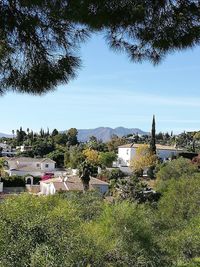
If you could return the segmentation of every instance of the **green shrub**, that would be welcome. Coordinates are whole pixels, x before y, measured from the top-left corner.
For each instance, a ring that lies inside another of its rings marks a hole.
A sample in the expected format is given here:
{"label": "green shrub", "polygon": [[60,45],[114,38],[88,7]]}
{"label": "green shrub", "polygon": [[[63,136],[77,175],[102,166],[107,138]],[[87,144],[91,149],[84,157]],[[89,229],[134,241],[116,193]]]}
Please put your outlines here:
{"label": "green shrub", "polygon": [[14,176],[9,176],[2,178],[2,181],[4,185],[4,187],[24,187],[25,185],[25,178],[22,176],[16,175],[12,175]]}

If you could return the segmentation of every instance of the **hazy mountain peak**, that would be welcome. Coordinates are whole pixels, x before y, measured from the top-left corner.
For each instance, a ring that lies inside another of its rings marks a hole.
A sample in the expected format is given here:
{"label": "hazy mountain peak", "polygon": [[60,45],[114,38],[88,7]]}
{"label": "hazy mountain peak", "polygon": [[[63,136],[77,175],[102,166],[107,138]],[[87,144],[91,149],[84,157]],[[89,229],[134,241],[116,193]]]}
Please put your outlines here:
{"label": "hazy mountain peak", "polygon": [[90,136],[95,136],[96,138],[105,142],[105,141],[109,141],[111,139],[112,135],[116,135],[120,137],[130,134],[137,134],[135,133],[142,134],[147,134],[147,133],[137,128],[127,128],[121,126],[114,128],[115,129],[108,127],[100,127],[93,129],[79,129],[78,132],[78,140],[84,142],[88,141]]}

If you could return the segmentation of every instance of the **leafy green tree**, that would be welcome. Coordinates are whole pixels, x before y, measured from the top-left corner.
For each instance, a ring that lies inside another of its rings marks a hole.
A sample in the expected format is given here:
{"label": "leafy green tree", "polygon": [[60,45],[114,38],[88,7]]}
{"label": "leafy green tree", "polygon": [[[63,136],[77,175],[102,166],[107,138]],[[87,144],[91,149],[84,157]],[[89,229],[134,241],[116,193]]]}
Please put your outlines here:
{"label": "leafy green tree", "polygon": [[54,138],[54,142],[57,144],[62,145],[66,145],[67,143],[67,139],[68,141],[67,135],[64,133],[59,133],[55,135]]}
{"label": "leafy green tree", "polygon": [[21,126],[20,129],[16,131],[16,142],[18,146],[23,144],[23,143],[25,140],[26,136],[26,132],[24,131],[23,130]]}
{"label": "leafy green tree", "polygon": [[91,149],[85,149],[84,151],[83,149],[83,154],[86,158],[87,161],[96,166],[98,166],[100,162],[99,161],[99,152],[95,150]]}
{"label": "leafy green tree", "polygon": [[117,158],[117,157],[116,153],[112,152],[101,152],[99,155],[99,161],[102,166],[107,167],[112,167],[112,166],[113,160],[114,162]]}
{"label": "leafy green tree", "polygon": [[115,152],[116,154],[118,150],[118,146],[123,145],[127,143],[127,140],[125,138],[121,138],[115,135],[114,134],[109,142],[107,142],[108,151],[109,150],[111,152]]}
{"label": "leafy green tree", "polygon": [[12,176],[4,175],[2,179],[2,183],[3,182],[5,187],[25,187],[25,178],[22,176],[14,175]]}
{"label": "leafy green tree", "polygon": [[55,147],[54,143],[47,140],[38,140],[38,141],[34,143],[33,147],[32,148],[34,157],[35,156],[42,157],[54,151]]}
{"label": "leafy green tree", "polygon": [[83,185],[83,188],[84,192],[88,191],[89,189],[89,185],[90,177],[92,174],[92,165],[87,161],[82,162],[79,166],[79,175]]}
{"label": "leafy green tree", "polygon": [[71,146],[65,153],[65,160],[64,158],[65,167],[74,169],[78,168],[79,164],[80,164],[85,160],[85,156],[83,155],[82,150],[80,147],[76,146]]}
{"label": "leafy green tree", "polygon": [[60,150],[56,149],[58,150],[55,150],[44,156],[51,159],[55,161],[56,163],[56,167],[60,168],[64,167],[64,152]]}
{"label": "leafy green tree", "polygon": [[5,168],[7,167],[7,163],[5,159],[4,158],[0,158],[0,183],[1,181],[2,176],[6,175],[5,174]]}
{"label": "leafy green tree", "polygon": [[167,186],[163,192],[163,196],[158,204],[158,209],[155,218],[155,226],[158,231],[158,236],[156,237],[162,249],[174,263],[174,266],[199,266],[194,264],[195,260],[200,257],[200,240],[199,236],[200,216],[200,211],[199,207],[200,197],[199,191],[200,185],[200,174],[188,174],[183,175],[180,179],[171,179],[167,181]]}
{"label": "leafy green tree", "polygon": [[108,173],[107,174],[108,179],[111,180],[117,180],[121,179],[125,176],[124,171],[123,173],[120,169],[116,168],[117,169],[113,169],[109,171],[107,170]]}
{"label": "leafy green tree", "polygon": [[78,132],[76,128],[70,128],[67,132],[68,146],[73,146],[78,144],[78,140],[77,138]]}
{"label": "leafy green tree", "polygon": [[160,140],[158,141],[163,140],[163,133],[162,132],[158,132],[160,133],[156,134],[156,140]]}
{"label": "leafy green tree", "polygon": [[171,266],[169,261],[166,263],[165,255],[158,246],[154,237],[155,233],[152,227],[152,215],[149,209],[143,205],[139,206],[135,203],[123,201],[123,202],[113,205],[106,207],[100,220],[102,227],[107,233],[113,243],[113,249],[108,251],[108,261],[106,266],[131,266],[136,267],[143,266],[141,267],[149,266]]}
{"label": "leafy green tree", "polygon": [[88,139],[90,140],[86,143],[86,148],[87,148],[99,151],[100,152],[107,151],[108,149],[106,144],[101,141],[103,140],[96,140],[98,139],[94,136],[92,136]]}
{"label": "leafy green tree", "polygon": [[65,196],[64,194],[40,198],[26,194],[21,195],[17,197],[10,198],[2,203],[0,207],[0,265],[3,266],[15,267],[28,266],[32,267],[54,266],[60,267],[64,266],[68,267],[73,266],[99,266],[106,265],[106,253],[113,247],[107,235],[103,233],[103,228],[96,222],[102,213],[103,203],[99,197],[92,195],[89,192],[82,197],[79,193],[76,197],[73,192],[74,197],[70,194]]}
{"label": "leafy green tree", "polygon": [[59,133],[57,129],[55,129],[53,130],[51,135],[54,136],[58,135]]}
{"label": "leafy green tree", "polygon": [[155,166],[157,158],[155,154],[152,151],[149,146],[145,144],[141,144],[136,150],[136,152],[130,163],[130,166],[133,171],[137,173],[138,172],[143,172],[144,169],[149,168],[153,166]]}
{"label": "leafy green tree", "polygon": [[171,179],[179,180],[181,177],[185,175],[188,176],[192,175],[198,172],[198,166],[192,163],[190,160],[182,158],[179,158],[163,164],[159,167],[161,169],[157,172],[156,176],[157,180],[157,186],[158,190],[164,190],[167,185],[167,181]]}

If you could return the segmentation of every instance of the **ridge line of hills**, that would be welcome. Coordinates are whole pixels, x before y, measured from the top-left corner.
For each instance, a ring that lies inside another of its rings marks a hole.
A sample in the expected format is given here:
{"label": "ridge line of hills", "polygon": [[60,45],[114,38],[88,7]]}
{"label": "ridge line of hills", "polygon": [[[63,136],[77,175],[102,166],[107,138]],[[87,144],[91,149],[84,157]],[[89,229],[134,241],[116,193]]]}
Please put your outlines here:
{"label": "ridge line of hills", "polygon": [[142,134],[147,134],[149,133],[145,132],[138,128],[131,128],[119,127],[115,128],[105,127],[97,127],[99,128],[91,129],[78,129],[78,140],[84,142],[88,141],[90,136],[95,136],[98,140],[102,140],[104,142],[108,141],[111,139],[112,135],[116,135],[120,137],[130,134],[137,134],[135,133]]}
{"label": "ridge line of hills", "polygon": [[[132,128],[118,127],[114,128],[108,127],[97,127],[99,128],[89,129],[77,129],[78,131],[78,140],[82,142],[84,142],[88,141],[91,136],[95,136],[98,140],[103,140],[101,141],[106,142],[110,140],[112,136],[112,135],[116,135],[120,137],[130,134],[136,134],[136,133],[144,135],[144,134],[148,134],[148,133],[138,128]],[[4,137],[11,138],[14,136],[10,134],[0,133],[0,138]]]}

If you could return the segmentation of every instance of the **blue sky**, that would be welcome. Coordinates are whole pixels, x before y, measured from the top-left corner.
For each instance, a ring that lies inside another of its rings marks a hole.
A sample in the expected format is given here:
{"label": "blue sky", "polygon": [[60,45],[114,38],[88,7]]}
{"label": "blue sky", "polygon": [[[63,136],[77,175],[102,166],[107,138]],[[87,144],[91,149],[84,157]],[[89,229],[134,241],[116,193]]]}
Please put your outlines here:
{"label": "blue sky", "polygon": [[42,127],[45,128],[64,130],[72,127],[81,128],[95,128],[101,126],[117,127],[122,126],[130,128],[135,127],[143,129],[142,130],[149,131],[151,127],[152,115],[156,114],[157,131],[169,131],[180,132],[184,130],[200,130],[200,47],[180,52],[177,52],[167,56],[162,63],[155,67],[150,63],[146,62],[141,64],[130,62],[128,58],[125,54],[118,54],[110,50],[101,36],[95,36],[83,45],[80,53],[83,61],[83,65],[76,79],[67,85],[59,86],[56,91],[47,94],[43,96],[33,96],[25,94],[10,93],[0,98],[0,107],[1,117],[0,132],[11,133],[12,129],[16,129],[22,126],[25,130],[27,127],[36,131]]}

